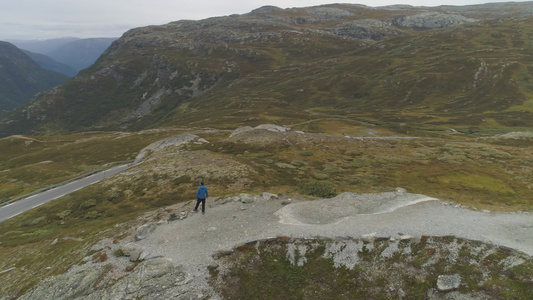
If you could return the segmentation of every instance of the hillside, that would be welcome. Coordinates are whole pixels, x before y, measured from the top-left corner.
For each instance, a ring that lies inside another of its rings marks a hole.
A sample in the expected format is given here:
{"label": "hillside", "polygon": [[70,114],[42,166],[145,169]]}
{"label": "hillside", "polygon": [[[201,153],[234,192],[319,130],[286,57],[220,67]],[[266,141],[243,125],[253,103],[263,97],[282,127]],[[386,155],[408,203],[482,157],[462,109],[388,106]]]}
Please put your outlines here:
{"label": "hillside", "polygon": [[12,44],[5,42],[0,42],[0,110],[10,110],[23,105],[29,102],[35,94],[58,85],[66,80],[67,76],[54,72],[43,69],[28,56]]}
{"label": "hillside", "polygon": [[41,40],[12,40],[8,41],[20,48],[34,53],[46,55],[56,61],[75,69],[76,72],[86,68],[93,64],[98,58],[109,46],[117,38],[86,38],[84,39],[69,37],[64,38]]}
{"label": "hillside", "polygon": [[430,134],[451,129],[468,133],[497,129],[513,130],[532,126],[533,119],[530,96],[532,92],[530,63],[533,44],[529,38],[533,30],[531,14],[533,3],[525,2],[462,7],[438,7],[434,8],[399,6],[373,8],[357,5],[330,5],[307,8],[281,9],[274,7],[263,7],[248,14],[214,18],[198,21],[180,21],[161,26],[153,26],[131,30],[113,44],[94,65],[58,89],[41,95],[32,105],[2,121],[0,136],[18,133],[61,133],[91,130],[141,129],[166,125],[186,126],[202,120],[205,124],[220,128],[233,128],[242,124],[257,125],[266,121],[289,125],[308,121],[311,129],[321,130],[320,119],[332,117],[344,123],[373,124],[400,133]]}
{"label": "hillside", "polygon": [[[362,298],[353,294],[364,292],[377,298],[422,298],[429,291],[437,299],[459,297],[489,299],[526,299],[532,292],[533,217],[531,172],[533,164],[532,134],[508,134],[476,139],[454,138],[418,138],[414,139],[340,136],[340,132],[327,134],[263,125],[256,128],[245,127],[230,131],[207,128],[172,128],[135,132],[90,132],[65,136],[16,136],[0,139],[0,188],[9,195],[0,202],[96,169],[103,169],[111,162],[135,159],[136,163],[124,172],[0,223],[0,286],[0,295],[6,295],[5,299],[161,299],[303,299],[302,294],[312,292],[316,299],[327,299],[328,295],[350,295],[349,299]],[[210,194],[205,215],[190,213],[194,206],[194,194],[200,178],[206,182]],[[462,280],[460,288],[448,294],[434,293],[438,275],[455,275]],[[323,283],[324,276],[339,284]],[[304,239],[305,248],[297,239]],[[262,192],[277,193],[277,197]]]}

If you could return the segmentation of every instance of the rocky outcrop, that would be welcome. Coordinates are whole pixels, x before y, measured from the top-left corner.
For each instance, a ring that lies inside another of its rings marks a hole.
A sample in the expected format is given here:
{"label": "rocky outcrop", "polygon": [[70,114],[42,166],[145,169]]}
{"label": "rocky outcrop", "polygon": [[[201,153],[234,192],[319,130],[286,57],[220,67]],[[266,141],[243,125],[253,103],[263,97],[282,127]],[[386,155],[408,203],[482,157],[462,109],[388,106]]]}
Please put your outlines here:
{"label": "rocky outcrop", "polygon": [[143,252],[143,248],[136,244],[132,243],[127,243],[129,244],[121,245],[120,248],[119,248],[123,255],[129,257],[130,262],[134,262],[139,261]]}
{"label": "rocky outcrop", "polygon": [[52,299],[63,300],[87,297],[94,292],[93,287],[96,283],[102,272],[102,270],[97,268],[85,268],[77,271],[67,273],[41,281],[37,286],[28,293],[19,298],[21,300],[30,300]]}
{"label": "rocky outcrop", "polygon": [[271,124],[262,124],[257,126],[253,129],[260,130],[265,130],[273,132],[286,132],[290,130],[290,128],[288,127]]}
{"label": "rocky outcrop", "polygon": [[247,204],[249,203],[253,203],[256,199],[256,197],[252,195],[242,193],[244,194],[240,194],[239,198],[241,203]]}
{"label": "rocky outcrop", "polygon": [[245,132],[251,131],[255,129],[254,128],[249,126],[246,126],[238,128],[231,133],[233,134],[230,134],[230,138],[241,134]]}
{"label": "rocky outcrop", "polygon": [[[141,263],[134,269],[132,273],[114,283],[104,283],[102,289],[95,289],[95,287],[101,285],[101,280],[106,274],[106,268],[82,268],[76,271],[71,271],[65,274],[43,280],[40,284],[19,299],[24,300],[33,300],[52,299],[57,300],[80,299],[90,300],[97,299],[103,299],[107,300],[116,299],[185,299],[187,296],[196,298],[197,294],[192,295],[193,291],[181,288],[187,278],[181,266],[177,266],[170,260],[163,258],[158,258]],[[179,296],[185,298],[177,298]]]}
{"label": "rocky outcrop", "polygon": [[318,7],[314,7],[306,8],[307,16],[303,16],[291,19],[292,21],[298,24],[313,23],[321,23],[325,22],[341,20],[349,17],[354,16],[354,12],[344,9],[333,7],[327,7],[322,6]]}
{"label": "rocky outcrop", "polygon": [[272,132],[278,133],[282,132],[286,132],[290,130],[290,128],[288,127],[271,124],[262,124],[255,127],[246,126],[238,128],[239,129],[234,130],[230,136],[230,138],[233,137],[240,135],[240,134],[256,130],[266,130]]}
{"label": "rocky outcrop", "polygon": [[387,35],[397,35],[401,33],[393,28],[391,22],[374,19],[363,19],[347,22],[341,23],[334,28],[329,31],[335,34],[342,36],[346,36],[359,39],[379,39]]}
{"label": "rocky outcrop", "polygon": [[144,239],[156,229],[157,225],[154,223],[150,223],[143,225],[138,228],[137,228],[136,232],[134,236],[134,240],[137,241]]}
{"label": "rocky outcrop", "polygon": [[447,14],[436,12],[425,12],[419,14],[403,16],[404,17],[397,18],[392,21],[392,24],[402,27],[407,27],[420,29],[433,28],[441,28],[457,26],[475,22],[477,20],[468,18],[458,15]]}
{"label": "rocky outcrop", "polygon": [[269,193],[264,191],[262,195],[263,199],[268,200],[272,200],[277,199],[280,197],[276,194]]}
{"label": "rocky outcrop", "polygon": [[149,145],[141,150],[137,156],[134,163],[136,164],[140,162],[150,154],[158,152],[168,147],[178,147],[191,142],[196,141],[200,143],[209,143],[205,139],[201,139],[199,136],[192,134],[180,134],[161,140],[157,141]]}
{"label": "rocky outcrop", "polygon": [[438,292],[449,292],[455,290],[459,287],[461,283],[461,279],[458,273],[453,275],[439,275],[437,280],[437,284],[436,284]]}

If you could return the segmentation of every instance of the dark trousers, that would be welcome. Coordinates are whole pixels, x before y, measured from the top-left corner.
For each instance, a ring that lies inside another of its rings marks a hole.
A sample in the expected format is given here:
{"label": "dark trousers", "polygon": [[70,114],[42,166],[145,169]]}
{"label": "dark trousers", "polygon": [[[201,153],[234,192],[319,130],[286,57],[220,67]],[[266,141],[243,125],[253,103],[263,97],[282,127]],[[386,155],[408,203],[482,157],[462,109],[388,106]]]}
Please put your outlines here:
{"label": "dark trousers", "polygon": [[197,210],[200,203],[202,203],[202,212],[205,212],[205,200],[207,199],[203,198],[204,199],[198,198],[197,201],[195,208],[195,210]]}

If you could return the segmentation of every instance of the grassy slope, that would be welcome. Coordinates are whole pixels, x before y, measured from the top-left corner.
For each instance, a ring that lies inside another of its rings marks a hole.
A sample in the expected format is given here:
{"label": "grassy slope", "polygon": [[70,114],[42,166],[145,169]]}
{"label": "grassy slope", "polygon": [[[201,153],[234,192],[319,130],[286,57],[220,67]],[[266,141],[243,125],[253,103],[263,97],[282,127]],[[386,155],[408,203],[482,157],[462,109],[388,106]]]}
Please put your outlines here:
{"label": "grassy slope", "polygon": [[[313,33],[307,29],[323,27],[329,24],[297,25],[265,25],[256,28],[261,38],[242,38],[247,23],[218,28],[217,18],[207,22],[205,28],[194,22],[188,25],[197,28],[193,31],[183,30],[186,26],[147,28],[131,32],[118,42],[94,65],[53,93],[44,93],[39,102],[32,104],[28,114],[40,122],[18,115],[18,121],[1,126],[0,134],[32,130],[41,133],[63,133],[75,131],[130,128],[135,130],[149,127],[168,126],[188,126],[209,117],[204,123],[216,128],[233,128],[256,118],[260,122],[269,117],[280,123],[292,124],[317,118],[313,109],[322,108],[322,115],[342,116],[346,119],[375,122],[397,132],[456,129],[470,133],[503,128],[518,129],[533,127],[530,104],[533,91],[530,63],[533,46],[531,39],[533,17],[479,23],[462,27],[425,30],[398,29],[402,34],[386,36],[379,40],[344,39],[340,36]],[[160,103],[152,107],[151,114],[142,118],[126,118],[144,101],[161,94]],[[192,91],[195,79],[200,79],[197,94]],[[233,30],[240,32],[235,41],[231,39]]]}
{"label": "grassy slope", "polygon": [[[406,140],[370,140],[345,139],[343,135],[367,135],[371,132],[385,135],[389,133],[385,127],[349,126],[342,122],[326,120],[318,123],[315,129],[330,132],[328,136],[307,134],[305,139],[296,134],[287,138],[288,142],[277,138],[266,143],[258,144],[246,139],[239,141],[226,140],[230,132],[198,131],[210,144],[186,146],[190,153],[205,161],[182,168],[181,155],[172,155],[177,149],[173,150],[131,170],[132,174],[103,182],[79,191],[4,222],[0,223],[0,250],[4,254],[0,260],[0,270],[16,267],[11,271],[0,275],[2,282],[18,283],[14,285],[2,285],[2,293],[22,293],[45,276],[61,273],[87,255],[90,247],[103,237],[119,238],[133,220],[141,213],[192,199],[199,170],[209,169],[202,177],[208,182],[213,195],[223,197],[243,192],[258,193],[264,192],[313,194],[319,196],[323,193],[391,191],[400,186],[410,191],[483,209],[532,211],[531,200],[533,191],[529,178],[533,164],[533,157],[529,150],[531,140],[476,140],[455,135],[445,138]],[[108,133],[94,133],[66,136],[42,137],[42,142],[19,138],[3,139],[4,147],[25,150],[15,155],[11,153],[9,174],[18,174],[19,178],[14,184],[24,181],[28,189],[39,186],[44,182],[55,180],[111,161],[133,158],[139,149],[148,143],[185,130],[166,130],[158,133],[148,132],[122,137]],[[215,162],[225,159],[235,161],[249,167],[253,172],[235,177],[224,176],[225,170],[217,170]],[[35,177],[35,171],[48,164],[35,164],[46,160],[56,161],[47,172]],[[320,182],[318,194],[307,184]],[[76,153],[76,158],[61,153],[64,148]],[[243,175],[248,182],[244,185],[237,184]],[[125,223],[125,226],[114,228],[115,224]]]}
{"label": "grassy slope", "polygon": [[[348,121],[372,121],[400,133],[417,131],[421,135],[424,131],[445,130],[453,128],[467,132],[529,128],[533,126],[529,102],[532,93],[531,72],[529,67],[531,43],[527,37],[531,34],[531,19],[520,22],[508,22],[463,28],[421,32],[384,41],[365,47],[355,47],[353,51],[275,69],[268,69],[247,75],[232,83],[231,88],[222,87],[214,89],[202,97],[180,107],[166,119],[168,123],[183,125],[200,118],[201,114],[224,116],[222,123],[219,117],[205,121],[212,126],[222,126],[226,123],[251,124],[264,122],[269,117],[279,123],[293,124],[323,117],[335,117]],[[319,115],[309,108],[321,108]]]}
{"label": "grassy slope", "polygon": [[0,162],[0,188],[2,192],[0,196],[0,203],[16,197],[72,178],[99,169],[106,168],[105,164],[134,159],[138,151],[152,142],[172,134],[164,131],[155,133],[104,133],[94,132],[62,136],[40,136],[36,137],[16,136],[0,139],[0,155],[4,158]]}

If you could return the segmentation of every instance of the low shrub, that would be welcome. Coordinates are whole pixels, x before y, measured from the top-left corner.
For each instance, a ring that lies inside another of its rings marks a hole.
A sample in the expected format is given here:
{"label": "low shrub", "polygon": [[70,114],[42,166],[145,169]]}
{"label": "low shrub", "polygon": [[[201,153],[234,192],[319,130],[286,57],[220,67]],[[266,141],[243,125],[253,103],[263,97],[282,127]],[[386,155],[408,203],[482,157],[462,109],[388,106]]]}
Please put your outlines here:
{"label": "low shrub", "polygon": [[320,173],[314,173],[313,172],[312,177],[318,180],[325,180],[329,179],[330,176],[328,174]]}
{"label": "low shrub", "polygon": [[305,165],[305,163],[301,161],[291,161],[291,163],[290,164],[296,167],[301,167]]}
{"label": "low shrub", "polygon": [[99,212],[95,211],[91,211],[84,215],[85,220],[86,219],[96,219],[100,217],[102,215]]}
{"label": "low shrub", "polygon": [[323,181],[314,181],[316,182],[311,182],[303,183],[299,184],[299,190],[304,194],[313,196],[322,197],[326,198],[333,197],[336,195],[333,184]]}
{"label": "low shrub", "polygon": [[313,152],[311,151],[303,151],[305,152],[301,152],[300,155],[301,156],[312,156],[313,154]]}
{"label": "low shrub", "polygon": [[72,211],[70,210],[64,210],[64,211],[57,213],[56,216],[58,218],[61,220],[65,219],[68,215],[72,213]]}
{"label": "low shrub", "polygon": [[113,252],[113,256],[117,257],[121,257],[125,256],[124,251],[123,253],[122,249],[117,249]]}
{"label": "low shrub", "polygon": [[85,201],[80,204],[80,210],[85,210],[93,207],[96,206],[96,200],[94,199],[90,199]]}

